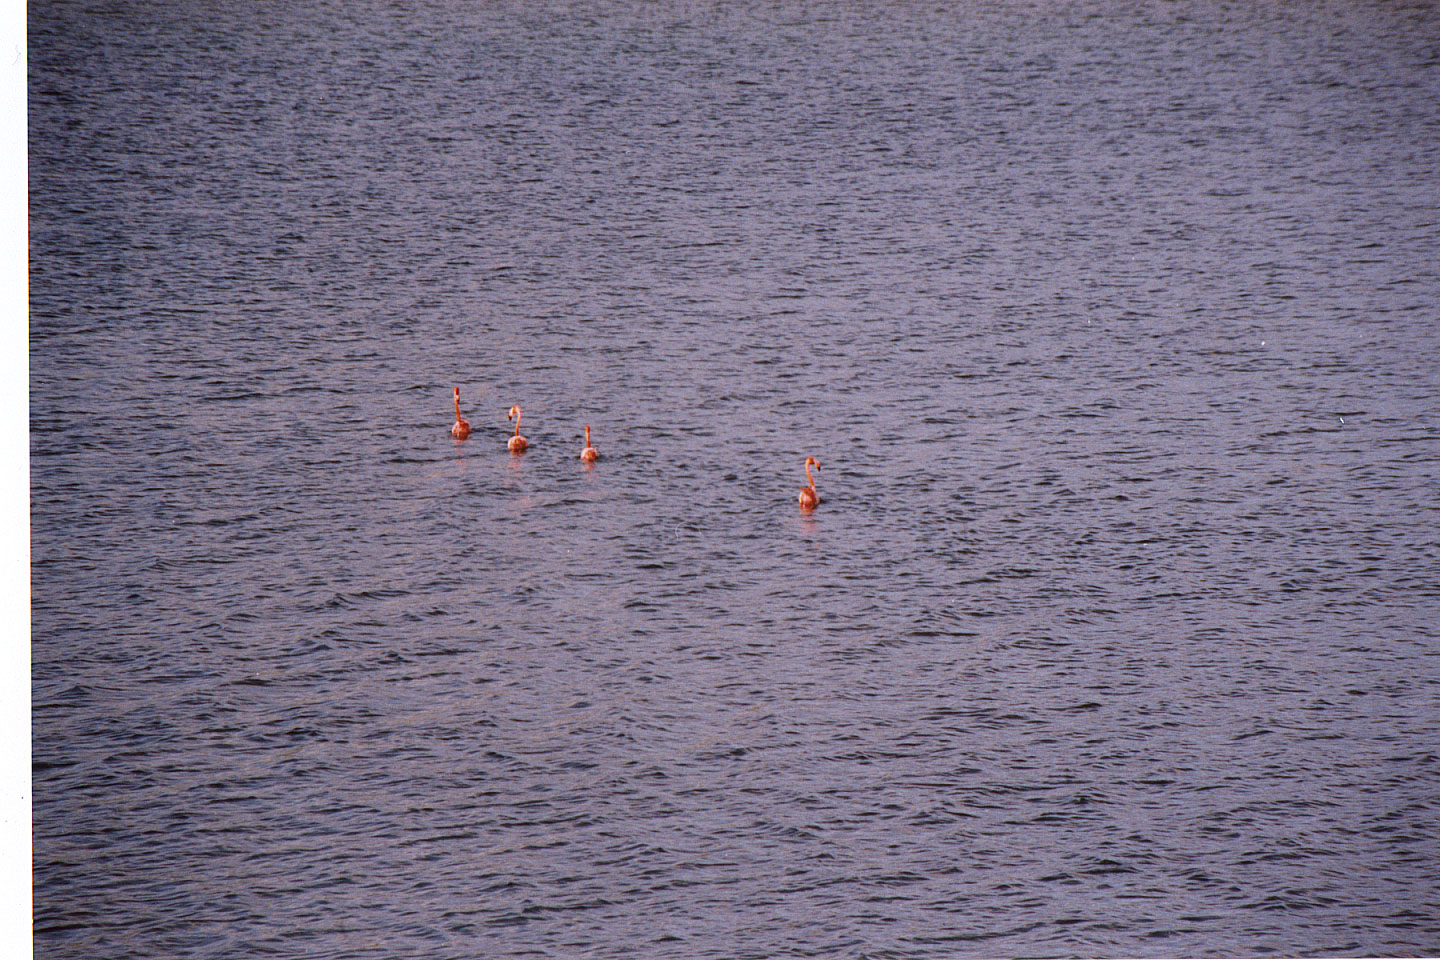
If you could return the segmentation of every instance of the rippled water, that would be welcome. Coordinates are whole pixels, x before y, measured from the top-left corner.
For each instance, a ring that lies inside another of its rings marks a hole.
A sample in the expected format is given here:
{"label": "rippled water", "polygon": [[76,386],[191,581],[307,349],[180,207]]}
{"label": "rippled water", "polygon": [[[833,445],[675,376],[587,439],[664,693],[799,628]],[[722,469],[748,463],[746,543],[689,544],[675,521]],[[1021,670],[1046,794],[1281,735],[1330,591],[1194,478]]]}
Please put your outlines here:
{"label": "rippled water", "polygon": [[[30,4],[30,276],[35,948],[40,956],[559,957],[1398,955],[1440,952],[1440,510],[1440,7],[1394,2],[850,2],[190,4],[46,3]],[[795,505],[805,456],[817,457],[822,507],[807,517]],[[507,409],[518,402],[531,452],[506,454]],[[576,459],[587,422],[604,459],[590,471]],[[449,437],[455,384],[475,434]]]}

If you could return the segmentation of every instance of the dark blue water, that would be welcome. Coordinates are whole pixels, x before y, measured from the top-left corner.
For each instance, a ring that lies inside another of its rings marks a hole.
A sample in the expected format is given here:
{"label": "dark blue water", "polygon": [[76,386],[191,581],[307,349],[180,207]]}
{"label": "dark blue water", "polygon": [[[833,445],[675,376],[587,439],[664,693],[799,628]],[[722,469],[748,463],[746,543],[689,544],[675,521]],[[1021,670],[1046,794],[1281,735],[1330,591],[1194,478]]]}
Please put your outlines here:
{"label": "dark blue water", "polygon": [[[1440,9],[1429,3],[968,2],[121,4],[33,3],[29,11],[30,347],[35,949],[41,957],[779,957],[1432,955],[1440,951],[1440,305]],[[818,459],[819,510],[798,511],[805,457]],[[522,458],[505,452],[513,403],[533,446]],[[474,434],[450,438],[454,385]],[[603,458],[589,471],[577,460],[587,423]]]}

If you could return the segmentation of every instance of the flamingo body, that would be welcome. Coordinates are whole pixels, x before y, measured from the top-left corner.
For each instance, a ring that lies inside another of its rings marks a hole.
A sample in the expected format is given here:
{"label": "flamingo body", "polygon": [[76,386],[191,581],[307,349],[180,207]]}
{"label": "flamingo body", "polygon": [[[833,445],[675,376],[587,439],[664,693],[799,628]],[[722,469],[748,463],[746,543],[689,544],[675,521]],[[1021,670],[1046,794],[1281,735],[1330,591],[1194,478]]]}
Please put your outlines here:
{"label": "flamingo body", "polygon": [[457,385],[454,389],[455,412],[456,420],[452,428],[452,436],[458,440],[464,440],[471,434],[471,428],[469,422],[461,416],[459,398],[459,389]]}
{"label": "flamingo body", "polygon": [[806,511],[813,510],[821,502],[815,488],[815,483],[810,469],[812,465],[818,469],[819,463],[812,457],[807,457],[805,464],[805,471],[809,485],[801,488],[798,499],[800,507]]}

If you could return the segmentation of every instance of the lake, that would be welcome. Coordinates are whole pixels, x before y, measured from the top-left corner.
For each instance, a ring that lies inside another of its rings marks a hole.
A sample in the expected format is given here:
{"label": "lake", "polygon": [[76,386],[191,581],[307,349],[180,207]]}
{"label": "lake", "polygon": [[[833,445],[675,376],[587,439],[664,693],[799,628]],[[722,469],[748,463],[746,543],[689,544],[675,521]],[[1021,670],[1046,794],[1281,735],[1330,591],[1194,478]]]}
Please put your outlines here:
{"label": "lake", "polygon": [[[55,1],[29,7],[30,409],[34,946],[37,956],[549,957],[1394,956],[1440,953],[1440,105],[1440,6],[1398,2],[743,2],[148,4]],[[797,505],[811,455],[820,507]],[[507,453],[514,404],[531,449]],[[452,439],[454,387],[473,433]],[[586,424],[602,459],[580,463]]]}

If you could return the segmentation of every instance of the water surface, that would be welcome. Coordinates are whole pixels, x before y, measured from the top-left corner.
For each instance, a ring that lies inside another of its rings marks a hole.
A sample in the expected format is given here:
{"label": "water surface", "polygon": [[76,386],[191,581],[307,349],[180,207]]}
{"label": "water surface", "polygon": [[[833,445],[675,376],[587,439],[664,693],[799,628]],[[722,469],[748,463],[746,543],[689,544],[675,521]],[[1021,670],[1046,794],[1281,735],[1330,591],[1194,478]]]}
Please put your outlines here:
{"label": "water surface", "polygon": [[[503,3],[244,5],[44,3],[29,10],[32,571],[35,945],[38,956],[570,957],[1415,955],[1439,952],[1440,514],[1440,298],[1440,13],[1431,4],[1025,3]],[[807,517],[795,502],[811,454],[824,504]],[[531,452],[506,454],[507,409],[518,402]],[[449,437],[455,384],[475,433],[462,444]],[[604,459],[590,471],[577,460],[587,422]]]}

